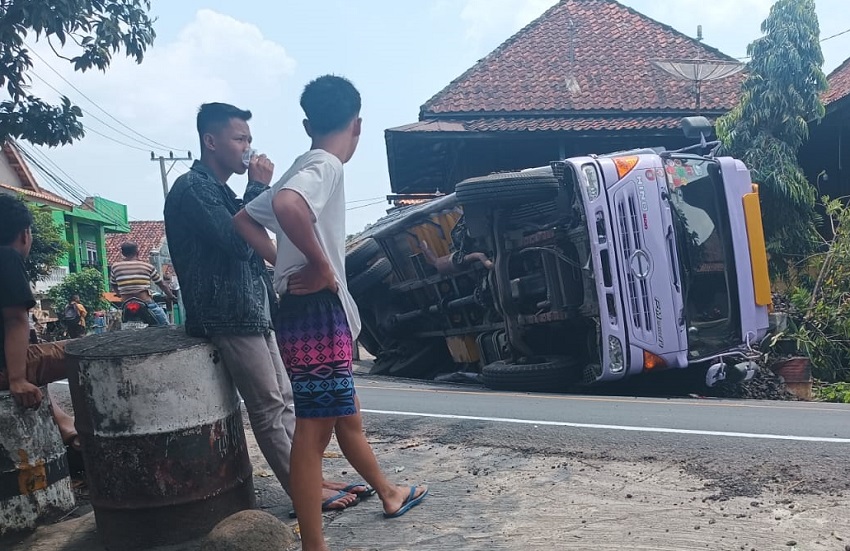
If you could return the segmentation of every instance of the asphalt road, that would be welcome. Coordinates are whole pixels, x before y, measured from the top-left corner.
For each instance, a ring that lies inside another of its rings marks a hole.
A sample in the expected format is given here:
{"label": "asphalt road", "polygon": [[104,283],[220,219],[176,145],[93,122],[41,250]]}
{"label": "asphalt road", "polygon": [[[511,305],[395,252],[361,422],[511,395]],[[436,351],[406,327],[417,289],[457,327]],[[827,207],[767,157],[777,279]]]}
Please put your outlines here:
{"label": "asphalt road", "polygon": [[796,491],[818,494],[839,494],[850,489],[850,406],[837,404],[740,400],[627,397],[496,392],[470,386],[359,376],[356,381],[368,432],[388,438],[420,437],[439,444],[477,446],[536,454],[610,461],[674,462],[687,472],[703,479],[722,496],[756,495],[763,487],[782,480],[792,480]]}
{"label": "asphalt road", "polygon": [[829,442],[850,445],[850,406],[838,404],[707,399],[677,399],[499,392],[470,387],[370,378],[360,378],[357,387],[364,408],[375,413],[538,426],[546,425],[610,431],[623,431],[643,433],[696,434],[708,438],[735,438]]}
{"label": "asphalt road", "polygon": [[[844,549],[850,538],[846,520],[850,514],[850,406],[797,402],[576,395],[557,395],[495,392],[472,386],[358,376],[355,381],[362,404],[367,435],[383,468],[396,483],[428,483],[432,491],[423,505],[397,523],[381,520],[379,501],[367,502],[347,511],[326,513],[325,530],[332,549],[462,549],[466,550],[567,549],[673,551],[688,549],[756,550],[791,549]],[[259,507],[285,521],[291,505],[250,437]],[[324,474],[333,480],[354,480],[352,469],[334,444],[324,463]],[[51,385],[51,394],[62,403],[67,399],[67,385]],[[59,542],[69,535],[58,531]]]}
{"label": "asphalt road", "polygon": [[[498,392],[474,386],[359,375],[355,379],[368,433],[378,438],[399,439],[414,437],[445,445],[460,445],[518,451],[522,453],[620,461],[670,461],[680,463],[685,471],[705,479],[723,495],[747,495],[775,479],[778,472],[795,481],[797,490],[812,493],[836,493],[850,490],[850,420],[850,406],[827,403],[680,398],[634,397]],[[65,384],[51,384],[53,396],[66,406],[70,405]]]}

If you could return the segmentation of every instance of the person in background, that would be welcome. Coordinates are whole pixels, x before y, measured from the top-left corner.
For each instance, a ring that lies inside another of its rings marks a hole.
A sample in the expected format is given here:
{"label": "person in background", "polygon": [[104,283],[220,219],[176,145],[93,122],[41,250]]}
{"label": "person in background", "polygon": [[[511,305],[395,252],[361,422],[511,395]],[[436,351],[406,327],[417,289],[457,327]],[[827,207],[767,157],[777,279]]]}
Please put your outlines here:
{"label": "person in background", "polygon": [[38,322],[33,312],[29,312],[29,344],[39,344],[38,329]]}
{"label": "person in background", "polygon": [[69,337],[73,339],[81,337],[86,334],[86,321],[87,311],[81,302],[79,295],[74,294],[65,308],[63,312],[63,321],[67,329]]}
{"label": "person in background", "polygon": [[149,311],[160,326],[168,325],[169,321],[166,313],[163,309],[153,298],[150,291],[152,284],[156,284],[162,291],[168,300],[172,302],[176,300],[172,291],[152,264],[139,259],[138,254],[138,244],[129,241],[121,244],[121,251],[124,259],[113,264],[110,271],[110,284],[116,294],[124,301],[133,298],[139,299],[146,304]]}
{"label": "person in background", "polygon": [[105,314],[103,311],[96,311],[94,314],[94,322],[93,320],[94,330],[95,334],[100,334],[104,333],[106,329],[106,325]]}

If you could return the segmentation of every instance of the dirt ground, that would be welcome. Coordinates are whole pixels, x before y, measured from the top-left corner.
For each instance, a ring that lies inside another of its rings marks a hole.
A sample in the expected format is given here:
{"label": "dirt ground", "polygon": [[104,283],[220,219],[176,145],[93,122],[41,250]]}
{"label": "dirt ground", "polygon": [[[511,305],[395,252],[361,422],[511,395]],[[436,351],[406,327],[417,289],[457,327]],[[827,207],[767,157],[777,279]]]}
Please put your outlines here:
{"label": "dirt ground", "polygon": [[[697,549],[758,551],[775,550],[850,550],[850,479],[845,466],[802,462],[780,450],[739,457],[730,449],[715,457],[709,448],[686,449],[681,441],[671,440],[667,448],[647,450],[631,443],[607,443],[595,448],[596,436],[584,442],[555,432],[505,434],[499,428],[366,416],[367,433],[384,470],[398,483],[429,483],[431,493],[421,505],[399,519],[382,519],[380,502],[375,496],[348,510],[325,514],[327,539],[333,551],[400,550],[515,550],[542,549],[679,551]],[[79,507],[62,522],[42,527],[29,537],[0,541],[0,551],[102,551],[91,510],[82,492]],[[287,517],[292,505],[261,455],[246,420],[245,429],[254,470],[258,506],[294,528],[298,525]],[[325,477],[350,482],[358,479],[333,442],[325,458]],[[192,542],[158,551],[199,551],[199,542]]]}
{"label": "dirt ground", "polygon": [[[326,514],[326,532],[332,550],[488,550],[567,549],[676,551],[694,549],[731,550],[850,550],[850,500],[843,493],[815,494],[800,492],[792,476],[779,482],[754,480],[752,485],[716,485],[707,473],[696,472],[687,463],[646,457],[637,462],[524,452],[481,446],[442,444],[431,439],[402,439],[373,433],[371,441],[386,471],[398,482],[430,484],[431,494],[422,504],[400,519],[383,520],[378,499],[373,497],[346,511]],[[90,514],[38,530],[31,538],[11,547],[11,551],[101,551]],[[248,429],[259,506],[294,527],[287,515],[291,505],[266,465]],[[326,456],[325,473],[330,478],[355,481],[356,475],[333,445]],[[201,549],[196,542],[171,548],[167,551],[193,551]]]}

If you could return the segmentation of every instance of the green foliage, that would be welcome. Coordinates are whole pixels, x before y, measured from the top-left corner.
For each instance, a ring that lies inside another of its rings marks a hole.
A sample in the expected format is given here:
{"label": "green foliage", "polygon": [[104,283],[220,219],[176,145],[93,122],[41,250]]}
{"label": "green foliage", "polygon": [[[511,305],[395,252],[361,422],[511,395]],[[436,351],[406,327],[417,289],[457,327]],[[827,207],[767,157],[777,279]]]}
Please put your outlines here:
{"label": "green foliage", "polygon": [[87,324],[91,325],[94,319],[93,312],[108,308],[109,304],[103,298],[104,286],[102,273],[96,269],[88,268],[77,273],[69,274],[61,284],[51,289],[48,294],[54,305],[54,309],[61,312],[74,294],[79,295],[82,303],[88,312],[86,320]]}
{"label": "green foliage", "polygon": [[760,184],[765,233],[773,272],[784,273],[789,263],[794,263],[813,251],[815,243],[815,209],[816,193],[797,163],[797,151],[808,138],[808,124],[823,117],[825,111],[819,95],[827,89],[826,77],[822,71],[823,57],[819,42],[820,31],[813,0],[777,0],[761,27],[763,35],[748,46],[748,53],[751,57],[739,105],[717,121],[717,130],[725,152],[744,161],[750,169],[754,180]]}
{"label": "green foliage", "polygon": [[53,219],[49,209],[36,206],[32,204],[27,204],[33,216],[33,223],[32,230],[33,242],[31,251],[25,262],[28,276],[31,282],[43,280],[58,264],[63,255],[70,251],[70,246],[63,237],[61,228]]}
{"label": "green foliage", "polygon": [[[5,87],[10,99],[0,102],[0,139],[21,138],[34,144],[55,146],[69,143],[84,136],[84,129],[80,120],[83,112],[66,97],[62,97],[59,105],[52,105],[31,94],[29,86],[31,79],[28,74],[32,67],[31,53],[24,42],[24,38],[43,39],[49,43],[58,57],[70,63],[76,71],[84,71],[94,68],[105,71],[111,63],[113,55],[122,52],[140,64],[147,48],[154,40],[153,20],[149,16],[150,0],[0,0],[0,87]],[[56,53],[54,41],[62,47],[75,50],[76,55],[69,58]]]}
{"label": "green foliage", "polygon": [[815,398],[820,401],[850,404],[850,383],[843,382],[841,383],[837,383],[821,385],[816,386],[814,389]]}
{"label": "green foliage", "polygon": [[826,203],[827,216],[832,225],[834,236],[827,246],[826,252],[812,257],[806,267],[807,277],[800,278],[790,297],[793,308],[793,320],[796,326],[791,335],[796,339],[798,348],[811,358],[814,376],[827,382],[850,381],[850,208],[837,199]]}

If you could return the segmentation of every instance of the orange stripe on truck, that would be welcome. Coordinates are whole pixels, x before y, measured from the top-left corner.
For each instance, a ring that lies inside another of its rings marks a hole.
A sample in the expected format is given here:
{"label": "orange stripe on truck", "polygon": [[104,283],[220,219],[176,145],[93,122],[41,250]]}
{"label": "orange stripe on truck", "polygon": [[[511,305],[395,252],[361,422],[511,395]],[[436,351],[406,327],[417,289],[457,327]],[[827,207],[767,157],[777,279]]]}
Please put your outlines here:
{"label": "orange stripe on truck", "polygon": [[771,288],[769,279],[766,249],[759,198],[758,185],[752,183],[752,192],[744,195],[742,199],[747,231],[756,304],[760,306],[767,306],[772,304]]}

